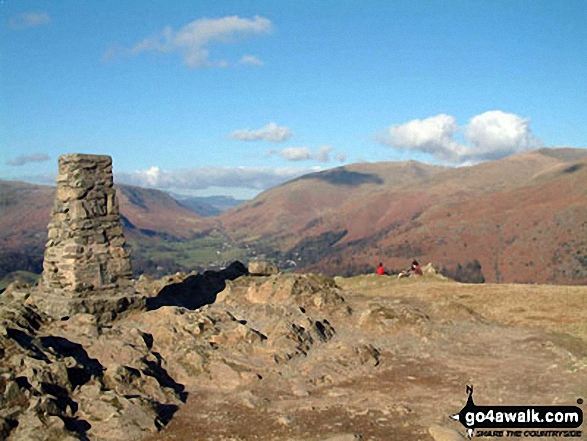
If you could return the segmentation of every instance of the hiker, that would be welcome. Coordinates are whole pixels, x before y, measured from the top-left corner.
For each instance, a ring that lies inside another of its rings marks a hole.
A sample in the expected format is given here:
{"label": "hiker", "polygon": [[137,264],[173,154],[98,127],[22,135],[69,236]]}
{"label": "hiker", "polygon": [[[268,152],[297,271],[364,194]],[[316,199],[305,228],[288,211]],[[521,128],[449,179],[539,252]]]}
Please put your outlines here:
{"label": "hiker", "polygon": [[420,276],[424,275],[417,260],[414,259],[411,265],[411,271],[410,275],[414,274]]}
{"label": "hiker", "polygon": [[383,265],[383,263],[379,263],[379,265],[376,270],[376,273],[379,275],[386,275],[388,274]]}
{"label": "hiker", "polygon": [[405,270],[401,271],[398,275],[398,279],[404,278],[405,277],[409,277],[413,275],[422,276],[423,272],[420,266],[418,261],[414,259],[411,265],[409,270]]}

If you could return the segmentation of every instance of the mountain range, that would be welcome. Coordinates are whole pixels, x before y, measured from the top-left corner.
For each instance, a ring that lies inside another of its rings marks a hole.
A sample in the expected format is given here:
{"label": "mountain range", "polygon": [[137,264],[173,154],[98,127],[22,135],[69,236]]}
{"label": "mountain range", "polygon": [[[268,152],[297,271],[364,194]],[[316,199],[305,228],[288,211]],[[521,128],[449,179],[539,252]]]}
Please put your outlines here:
{"label": "mountain range", "polygon": [[450,168],[427,165],[411,161],[400,163],[357,164],[308,175],[265,192],[253,200],[221,215],[220,219],[227,233],[237,241],[267,242],[278,248],[305,269],[348,275],[370,270],[380,262],[394,269],[406,268],[414,258],[426,262],[433,262],[452,271],[479,264],[487,281],[535,283],[587,283],[587,150],[562,148],[532,151],[468,167]]}
{"label": "mountain range", "polygon": [[[220,259],[237,256],[245,259],[263,255],[295,270],[322,272],[333,275],[348,275],[371,272],[380,261],[390,270],[406,269],[413,258],[425,263],[430,262],[465,280],[469,276],[491,282],[587,284],[587,149],[545,148],[471,166],[452,168],[410,161],[398,163],[360,163],[309,174],[266,191],[255,198],[212,217],[199,215],[162,191],[119,185],[119,199],[127,237],[138,251],[166,247],[167,259],[173,260],[170,245],[187,243],[204,247],[214,243],[214,251],[206,255],[209,263],[212,255]],[[0,180],[0,255],[4,270],[39,269],[55,188]],[[183,266],[201,267],[203,262],[189,261],[189,252],[182,261]],[[15,268],[28,259],[37,263],[29,268]],[[156,263],[158,254],[150,253],[150,259]]]}

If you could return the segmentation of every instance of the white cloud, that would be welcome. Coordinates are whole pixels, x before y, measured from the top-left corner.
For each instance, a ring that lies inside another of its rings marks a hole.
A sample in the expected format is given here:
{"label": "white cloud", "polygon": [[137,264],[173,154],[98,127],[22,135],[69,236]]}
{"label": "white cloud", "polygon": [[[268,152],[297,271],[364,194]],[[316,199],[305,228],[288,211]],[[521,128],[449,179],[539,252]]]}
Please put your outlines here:
{"label": "white cloud", "polygon": [[395,125],[389,128],[387,132],[387,137],[381,140],[384,143],[396,148],[404,150],[414,150],[431,154],[437,158],[450,161],[457,158],[462,153],[462,147],[454,140],[454,136],[458,129],[458,126],[454,117],[445,114],[441,114],[436,116],[427,118],[422,120],[416,119],[400,125]]}
{"label": "white cloud", "polygon": [[[526,150],[538,148],[543,144],[532,133],[529,127],[530,120],[522,118],[518,115],[497,111],[489,111],[472,118],[466,126],[459,127],[454,117],[444,114],[431,117],[422,120],[416,119],[403,124],[391,126],[384,136],[377,138],[380,143],[391,146],[400,150],[411,150],[429,154],[441,161],[452,163],[473,163],[490,159],[495,159]],[[468,144],[460,144],[456,141],[455,136],[463,131]]]}
{"label": "white cloud", "polygon": [[[214,61],[209,59],[211,44],[216,43],[227,44],[241,41],[251,36],[272,33],[273,25],[269,19],[257,16],[252,19],[242,18],[236,15],[215,19],[203,18],[191,22],[176,32],[172,27],[168,26],[158,33],[142,40],[126,52],[132,54],[149,51],[165,53],[178,52],[182,55],[184,63],[191,68],[218,67],[227,67],[232,64],[225,60],[218,60]],[[259,66],[263,63],[256,56],[244,55],[237,64],[245,64]],[[107,50],[103,57],[112,58],[112,48]]]}
{"label": "white cloud", "polygon": [[470,156],[474,159],[494,159],[516,153],[541,147],[542,145],[541,141],[535,137],[529,127],[530,119],[521,117],[514,114],[505,113],[501,111],[489,111],[472,118],[466,128],[465,135],[471,146],[465,157]]}
{"label": "white cloud", "polygon": [[334,148],[330,145],[324,145],[319,148],[314,156],[315,159],[321,162],[329,162],[330,160],[330,154]]}
{"label": "white cloud", "polygon": [[280,154],[283,159],[290,161],[301,161],[311,159],[312,156],[309,148],[305,147],[288,147],[281,150]]}
{"label": "white cloud", "polygon": [[151,186],[157,186],[161,179],[162,179],[161,175],[161,171],[159,167],[154,166],[144,171],[138,171],[137,174],[140,178],[146,185]]}
{"label": "white cloud", "polygon": [[26,12],[12,16],[9,21],[9,27],[14,30],[19,30],[36,27],[42,26],[50,23],[51,19],[47,13],[31,12]]}
{"label": "white cloud", "polygon": [[262,67],[263,63],[258,57],[249,55],[245,55],[239,60],[238,64],[243,65],[248,65],[258,67]]}
{"label": "white cloud", "polygon": [[29,155],[25,156],[20,156],[13,159],[7,161],[7,165],[14,166],[21,166],[29,163],[36,162],[43,162],[48,161],[51,159],[48,155],[39,153]]}
{"label": "white cloud", "polygon": [[241,167],[214,167],[172,170],[166,171],[155,166],[145,170],[141,170],[130,173],[116,173],[116,179],[117,183],[183,191],[208,189],[212,187],[231,188],[239,188],[259,190],[267,189],[315,170],[311,168],[279,168],[275,169],[264,167],[253,168]]}
{"label": "white cloud", "polygon": [[267,125],[257,130],[246,129],[244,130],[237,130],[231,133],[229,137],[242,141],[253,141],[264,140],[277,143],[283,142],[294,136],[294,135],[288,127],[282,126],[278,126],[275,122],[271,122]]}

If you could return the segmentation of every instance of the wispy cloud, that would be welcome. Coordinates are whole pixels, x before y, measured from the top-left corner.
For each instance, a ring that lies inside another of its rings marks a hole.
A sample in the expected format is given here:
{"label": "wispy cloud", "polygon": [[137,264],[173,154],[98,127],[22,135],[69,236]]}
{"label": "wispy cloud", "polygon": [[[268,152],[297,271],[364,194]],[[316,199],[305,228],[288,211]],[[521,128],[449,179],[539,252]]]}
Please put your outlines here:
{"label": "wispy cloud", "polygon": [[312,156],[309,148],[305,147],[288,147],[282,149],[279,153],[282,158],[289,161],[301,161],[311,159]]}
{"label": "wispy cloud", "polygon": [[334,148],[330,145],[324,145],[320,147],[319,148],[314,156],[316,160],[317,160],[321,162],[329,162],[330,160],[330,155]]}
{"label": "wispy cloud", "polygon": [[10,18],[8,24],[9,28],[15,30],[19,30],[36,27],[42,26],[50,23],[51,19],[47,13],[37,12],[26,12],[24,13],[16,14]]}
{"label": "wispy cloud", "polygon": [[249,55],[245,55],[239,60],[238,64],[243,65],[248,65],[258,67],[262,67],[263,63],[258,57]]}
{"label": "wispy cloud", "polygon": [[[283,159],[289,161],[299,161],[314,160],[325,163],[330,161],[334,148],[330,145],[324,145],[320,147],[313,153],[309,147],[287,147],[280,150],[272,149],[268,150],[265,155],[267,156],[278,155]],[[344,162],[346,159],[346,155],[340,153],[334,155],[337,162]]]}
{"label": "wispy cloud", "polygon": [[230,138],[236,139],[242,141],[257,141],[262,140],[279,143],[286,141],[294,136],[293,132],[288,127],[282,126],[278,126],[275,122],[270,122],[269,124],[257,130],[246,129],[242,130],[236,130],[230,134]]}
{"label": "wispy cloud", "polygon": [[125,184],[175,190],[201,190],[213,187],[232,188],[240,188],[258,190],[265,190],[318,169],[314,168],[286,168],[250,167],[214,167],[172,170],[164,170],[155,166],[145,170],[141,170],[131,173],[117,173],[115,177],[117,182]]}
{"label": "wispy cloud", "polygon": [[221,59],[215,60],[210,60],[210,49],[213,43],[224,44],[236,43],[256,35],[270,34],[273,30],[273,25],[269,19],[257,16],[251,19],[239,17],[235,15],[216,19],[206,18],[195,20],[176,31],[172,27],[168,26],[158,33],[148,37],[137,43],[129,49],[123,50],[112,48],[107,49],[103,55],[103,59],[111,59],[120,54],[135,54],[152,51],[162,53],[180,53],[186,66],[193,68],[227,67],[233,65],[241,64],[258,66],[262,65],[261,60],[254,55],[244,55],[238,62],[234,63]]}
{"label": "wispy cloud", "polygon": [[[442,114],[421,120],[417,119],[388,128],[384,135],[378,136],[377,140],[382,144],[387,145],[399,150],[411,150],[429,154],[443,162],[459,164],[480,162],[486,160],[501,158],[512,154],[541,147],[543,143],[535,137],[530,129],[530,119],[498,110],[494,110],[472,117],[466,126],[460,127],[453,116]],[[456,136],[462,132],[467,143],[462,144],[457,141]]]}
{"label": "wispy cloud", "polygon": [[7,165],[14,166],[22,166],[29,163],[36,162],[43,162],[48,161],[51,159],[48,155],[39,153],[29,155],[17,157],[7,161]]}

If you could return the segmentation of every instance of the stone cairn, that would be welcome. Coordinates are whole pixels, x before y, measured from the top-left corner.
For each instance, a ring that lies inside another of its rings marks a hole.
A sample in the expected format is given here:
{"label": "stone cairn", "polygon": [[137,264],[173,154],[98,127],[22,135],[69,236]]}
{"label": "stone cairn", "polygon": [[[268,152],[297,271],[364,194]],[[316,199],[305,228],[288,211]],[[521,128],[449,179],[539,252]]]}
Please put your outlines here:
{"label": "stone cairn", "polygon": [[125,240],[120,218],[118,203],[113,185],[112,162],[111,156],[79,154],[72,154],[59,157],[59,173],[57,179],[57,192],[48,229],[48,239],[44,256],[43,273],[39,288],[33,296],[35,303],[50,316],[63,318],[79,312],[93,313],[103,319],[113,318],[120,312],[143,301],[133,290],[130,256],[125,247]]}

